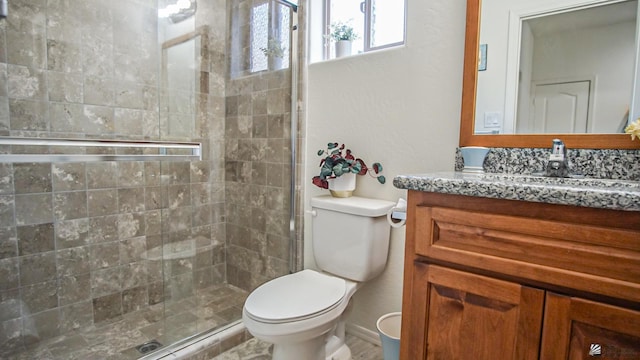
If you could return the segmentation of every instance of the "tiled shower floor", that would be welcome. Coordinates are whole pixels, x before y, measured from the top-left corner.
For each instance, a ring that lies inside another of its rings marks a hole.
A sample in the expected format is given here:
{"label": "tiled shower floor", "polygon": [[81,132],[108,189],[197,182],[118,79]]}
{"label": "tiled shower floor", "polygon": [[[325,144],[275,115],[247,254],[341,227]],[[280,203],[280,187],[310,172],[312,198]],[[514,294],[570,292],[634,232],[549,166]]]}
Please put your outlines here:
{"label": "tiled shower floor", "polygon": [[107,360],[124,359],[122,360],[136,359],[142,356],[135,348],[135,346],[154,340],[166,345],[207,330],[225,325],[240,318],[243,304],[248,294],[244,291],[232,286],[215,286],[201,290],[194,296],[176,301],[170,301],[152,306],[147,309],[129,313],[119,318],[80,329],[65,335],[50,339],[27,351],[7,357],[7,359],[70,360],[76,359]]}

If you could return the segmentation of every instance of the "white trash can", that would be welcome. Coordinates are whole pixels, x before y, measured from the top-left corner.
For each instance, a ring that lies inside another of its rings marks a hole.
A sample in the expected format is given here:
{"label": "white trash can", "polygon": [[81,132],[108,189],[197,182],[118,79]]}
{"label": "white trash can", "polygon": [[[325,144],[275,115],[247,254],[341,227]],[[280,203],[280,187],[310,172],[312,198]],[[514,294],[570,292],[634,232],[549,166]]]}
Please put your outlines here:
{"label": "white trash can", "polygon": [[384,360],[397,360],[399,359],[401,324],[401,312],[395,312],[384,315],[377,320],[377,328],[382,344]]}

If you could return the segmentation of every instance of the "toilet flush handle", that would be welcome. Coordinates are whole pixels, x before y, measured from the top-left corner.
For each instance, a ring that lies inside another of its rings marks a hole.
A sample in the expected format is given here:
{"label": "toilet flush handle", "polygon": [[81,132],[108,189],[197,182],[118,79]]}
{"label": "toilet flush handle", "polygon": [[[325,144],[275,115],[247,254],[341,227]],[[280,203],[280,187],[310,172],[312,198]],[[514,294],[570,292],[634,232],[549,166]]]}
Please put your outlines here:
{"label": "toilet flush handle", "polygon": [[308,210],[304,212],[312,215],[310,216],[316,217],[317,215],[317,211],[315,210]]}

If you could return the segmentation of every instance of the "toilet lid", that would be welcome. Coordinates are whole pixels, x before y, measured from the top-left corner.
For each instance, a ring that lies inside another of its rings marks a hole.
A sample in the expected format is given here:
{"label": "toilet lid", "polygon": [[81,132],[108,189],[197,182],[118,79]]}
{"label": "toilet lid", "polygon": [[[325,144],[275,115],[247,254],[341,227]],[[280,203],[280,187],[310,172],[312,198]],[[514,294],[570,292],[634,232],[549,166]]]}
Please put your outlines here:
{"label": "toilet lid", "polygon": [[245,310],[250,317],[263,322],[274,323],[303,319],[313,317],[330,310],[337,306],[345,295],[346,284],[343,279],[322,274],[312,270],[304,270],[299,272],[281,277],[270,281],[260,286],[250,294],[245,303]]}

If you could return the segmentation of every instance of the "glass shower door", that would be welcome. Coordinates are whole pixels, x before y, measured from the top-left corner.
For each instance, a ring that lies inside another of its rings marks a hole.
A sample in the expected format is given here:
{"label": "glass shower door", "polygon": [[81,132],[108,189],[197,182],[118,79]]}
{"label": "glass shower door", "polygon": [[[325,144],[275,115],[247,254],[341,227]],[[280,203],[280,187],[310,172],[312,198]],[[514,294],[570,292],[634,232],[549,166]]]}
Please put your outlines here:
{"label": "glass shower door", "polygon": [[[291,133],[290,8],[277,1],[117,0],[50,1],[42,0],[9,0],[8,18],[0,20],[0,137],[14,139],[58,139],[114,141],[105,146],[0,145],[0,155],[35,154],[35,161],[0,161],[0,357],[74,359],[118,357],[134,359],[201,333],[227,326],[240,319],[243,302],[249,291],[269,279],[288,273],[291,200]],[[251,68],[250,24],[266,31],[265,43],[253,48],[266,62],[266,68]],[[201,158],[194,159],[189,150],[139,146],[148,143],[201,144]],[[266,5],[266,17],[252,17],[252,11],[238,11]],[[134,144],[119,148],[114,143]],[[90,154],[90,159],[73,158]]]}

